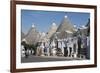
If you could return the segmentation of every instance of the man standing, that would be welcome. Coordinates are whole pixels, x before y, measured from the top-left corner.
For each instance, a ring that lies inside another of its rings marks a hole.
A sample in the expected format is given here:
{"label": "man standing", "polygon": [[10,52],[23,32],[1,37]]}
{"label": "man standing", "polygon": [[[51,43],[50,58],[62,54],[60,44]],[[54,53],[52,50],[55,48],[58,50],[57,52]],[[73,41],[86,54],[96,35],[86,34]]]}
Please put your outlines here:
{"label": "man standing", "polygon": [[83,47],[80,48],[82,48],[81,52],[82,56],[84,56],[86,59],[87,55],[87,37],[84,35],[82,38],[82,43]]}
{"label": "man standing", "polygon": [[79,34],[78,39],[78,43],[77,41],[78,45],[78,56],[80,59],[81,49],[81,36]]}
{"label": "man standing", "polygon": [[90,59],[90,37],[88,35],[87,40],[87,49],[86,52],[87,50],[86,59]]}

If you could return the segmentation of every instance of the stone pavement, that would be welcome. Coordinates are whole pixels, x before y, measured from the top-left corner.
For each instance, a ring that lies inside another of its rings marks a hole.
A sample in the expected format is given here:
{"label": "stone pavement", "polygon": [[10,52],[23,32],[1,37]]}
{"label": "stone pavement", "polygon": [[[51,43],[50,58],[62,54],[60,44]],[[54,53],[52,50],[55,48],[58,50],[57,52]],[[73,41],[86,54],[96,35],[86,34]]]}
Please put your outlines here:
{"label": "stone pavement", "polygon": [[21,62],[24,63],[37,62],[42,62],[55,61],[65,61],[78,60],[86,60],[84,59],[76,58],[64,57],[52,56],[37,56],[32,55],[28,56],[28,58],[23,57],[21,58]]}

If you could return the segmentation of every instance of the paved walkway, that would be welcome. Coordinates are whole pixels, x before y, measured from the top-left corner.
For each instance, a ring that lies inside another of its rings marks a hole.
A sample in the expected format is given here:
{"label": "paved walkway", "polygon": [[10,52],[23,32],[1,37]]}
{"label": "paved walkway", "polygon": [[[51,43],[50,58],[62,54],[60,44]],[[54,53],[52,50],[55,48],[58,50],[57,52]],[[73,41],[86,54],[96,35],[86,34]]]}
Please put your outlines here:
{"label": "paved walkway", "polygon": [[64,57],[51,56],[37,56],[32,55],[28,56],[28,58],[23,57],[21,58],[21,62],[24,63],[37,62],[42,62],[55,61],[64,61],[77,60],[86,60],[84,59],[76,58]]}

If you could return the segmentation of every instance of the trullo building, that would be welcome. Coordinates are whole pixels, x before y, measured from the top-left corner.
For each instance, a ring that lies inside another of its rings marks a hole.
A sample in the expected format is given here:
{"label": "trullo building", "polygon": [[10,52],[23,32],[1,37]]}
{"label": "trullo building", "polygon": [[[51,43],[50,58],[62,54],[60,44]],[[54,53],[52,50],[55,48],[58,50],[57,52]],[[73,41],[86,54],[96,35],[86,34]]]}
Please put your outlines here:
{"label": "trullo building", "polygon": [[46,36],[47,36],[48,39],[50,39],[55,32],[56,32],[57,28],[56,22],[55,24],[54,21],[49,29],[49,31],[48,31]]}
{"label": "trullo building", "polygon": [[28,44],[36,44],[39,40],[40,35],[36,28],[34,24],[33,24],[29,31],[28,32],[24,39],[26,40]]}
{"label": "trullo building", "polygon": [[69,20],[67,16],[64,16],[64,17],[62,21],[57,29],[56,34],[54,36],[56,35],[58,39],[63,39],[68,37],[73,35],[72,34],[76,31],[76,27],[75,29],[74,24],[72,24],[70,20]]}

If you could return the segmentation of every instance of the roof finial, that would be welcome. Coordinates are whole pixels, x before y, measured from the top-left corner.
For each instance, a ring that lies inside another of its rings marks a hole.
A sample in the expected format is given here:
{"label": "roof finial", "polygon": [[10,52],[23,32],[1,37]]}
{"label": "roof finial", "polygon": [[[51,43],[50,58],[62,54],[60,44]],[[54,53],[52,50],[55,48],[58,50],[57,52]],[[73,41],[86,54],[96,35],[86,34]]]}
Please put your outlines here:
{"label": "roof finial", "polygon": [[35,26],[33,22],[32,27],[33,29]]}
{"label": "roof finial", "polygon": [[55,26],[56,26],[56,23],[53,22],[52,25]]}
{"label": "roof finial", "polygon": [[67,15],[63,16],[66,18],[67,18]]}

